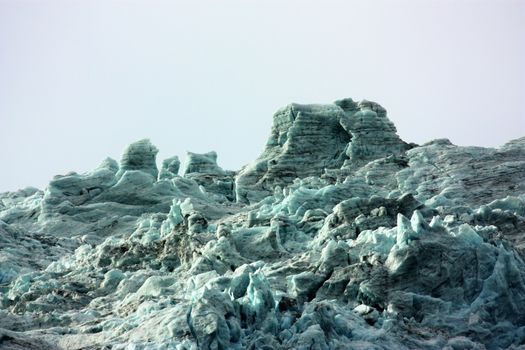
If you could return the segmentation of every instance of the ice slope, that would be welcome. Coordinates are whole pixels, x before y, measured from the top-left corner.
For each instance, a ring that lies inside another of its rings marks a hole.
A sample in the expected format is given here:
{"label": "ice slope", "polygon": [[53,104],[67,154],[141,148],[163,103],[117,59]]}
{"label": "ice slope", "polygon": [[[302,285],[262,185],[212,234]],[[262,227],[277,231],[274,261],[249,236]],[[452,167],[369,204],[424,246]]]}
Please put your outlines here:
{"label": "ice slope", "polygon": [[108,158],[90,173],[56,176],[44,191],[33,188],[0,194],[0,349],[479,349],[525,349],[525,137],[496,149],[454,146],[447,140],[435,140],[421,146],[401,141],[384,108],[374,102],[345,99],[326,105],[290,105],[275,113],[270,136],[260,157],[237,172],[224,170],[217,165],[217,153],[189,154],[182,177],[177,155],[163,161],[160,171],[156,164],[157,148],[146,139],[133,143],[125,151],[120,162]]}

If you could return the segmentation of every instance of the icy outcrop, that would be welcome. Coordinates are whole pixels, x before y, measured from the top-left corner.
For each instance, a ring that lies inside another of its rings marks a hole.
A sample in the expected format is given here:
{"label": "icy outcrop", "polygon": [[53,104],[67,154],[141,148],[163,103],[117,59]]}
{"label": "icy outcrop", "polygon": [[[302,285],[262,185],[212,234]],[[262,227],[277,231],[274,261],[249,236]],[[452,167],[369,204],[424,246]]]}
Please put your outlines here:
{"label": "icy outcrop", "polygon": [[383,158],[389,155],[400,155],[410,147],[397,136],[395,126],[387,117],[387,113],[385,109],[377,103],[365,100],[357,103],[350,99],[344,99],[334,103],[344,110],[345,116],[340,122],[343,127],[352,137],[351,141],[348,145],[346,152],[348,159],[346,163],[353,166],[362,165],[379,158]]}
{"label": "icy outcrop", "polygon": [[173,156],[173,157],[165,159],[162,164],[162,166],[161,170],[159,174],[159,180],[168,179],[170,179],[178,175],[179,170],[180,166],[180,161],[178,157],[179,156]]}
{"label": "icy outcrop", "polygon": [[243,202],[255,202],[272,193],[274,187],[289,185],[294,179],[323,175],[326,169],[340,168],[343,164],[352,165],[359,165],[375,159],[403,153],[408,147],[397,135],[395,127],[386,116],[386,110],[376,103],[365,101],[356,104],[352,99],[344,99],[329,105],[306,105],[292,104],[280,110],[274,115],[272,130],[264,151],[255,161],[241,170],[236,180],[236,190],[237,200]]}
{"label": "icy outcrop", "polygon": [[119,178],[127,171],[132,170],[138,170],[150,174],[156,179],[158,175],[158,171],[156,163],[156,154],[158,153],[158,149],[147,139],[143,139],[129,145],[122,156],[119,170],[116,177]]}
{"label": "icy outcrop", "polygon": [[193,173],[197,173],[212,174],[221,175],[225,173],[217,164],[217,156],[216,152],[212,151],[204,154],[200,154],[188,152],[187,161],[185,172],[186,175]]}
{"label": "icy outcrop", "polygon": [[178,176],[180,163],[177,155],[162,161],[159,172],[156,163],[157,149],[147,139],[131,144],[118,162],[108,157],[98,168],[83,174],[72,173],[55,177],[43,191],[33,188],[0,194],[0,348],[11,349],[391,349],[520,349],[525,343],[525,138],[514,140],[497,149],[455,146],[444,138],[419,146],[401,141],[382,107],[373,102],[344,99],[328,105],[290,105],[275,113],[270,138],[258,159],[238,172],[221,169],[215,152],[188,154],[183,176]]}
{"label": "icy outcrop", "polygon": [[232,202],[235,198],[234,189],[234,180],[235,172],[223,170],[217,163],[217,156],[216,152],[212,151],[204,154],[200,154],[188,152],[185,172],[184,176],[195,181],[204,188],[207,192],[215,194],[221,198]]}
{"label": "icy outcrop", "polygon": [[253,163],[242,169],[236,180],[237,201],[255,202],[270,194],[272,189],[276,186],[288,185],[296,178],[301,178],[309,176],[320,176],[325,168],[336,168],[342,165],[346,156],[344,152],[351,138],[348,132],[344,130],[339,121],[344,115],[343,111],[336,105],[304,105],[292,104],[275,113],[271,133],[263,153]]}

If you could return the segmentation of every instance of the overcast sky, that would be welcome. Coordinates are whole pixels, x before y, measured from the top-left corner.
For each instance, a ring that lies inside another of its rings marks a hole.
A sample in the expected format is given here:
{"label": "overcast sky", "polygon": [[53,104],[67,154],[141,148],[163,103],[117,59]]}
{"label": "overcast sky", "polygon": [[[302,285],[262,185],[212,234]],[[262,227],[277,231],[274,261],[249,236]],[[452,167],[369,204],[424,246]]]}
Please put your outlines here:
{"label": "overcast sky", "polygon": [[401,137],[408,142],[422,143],[435,138],[447,137],[457,145],[498,146],[511,139],[525,136],[525,1],[420,1],[183,1],[50,1],[0,0],[0,191],[14,190],[30,185],[43,188],[53,175],[71,171],[84,172],[94,168],[107,156],[118,159],[126,145],[141,138],[150,138],[160,149],[158,162],[175,154],[184,159],[186,151],[201,152],[217,150],[220,166],[237,170],[260,153],[268,136],[274,111],[289,103],[328,103],[344,97],[377,101],[386,108]]}

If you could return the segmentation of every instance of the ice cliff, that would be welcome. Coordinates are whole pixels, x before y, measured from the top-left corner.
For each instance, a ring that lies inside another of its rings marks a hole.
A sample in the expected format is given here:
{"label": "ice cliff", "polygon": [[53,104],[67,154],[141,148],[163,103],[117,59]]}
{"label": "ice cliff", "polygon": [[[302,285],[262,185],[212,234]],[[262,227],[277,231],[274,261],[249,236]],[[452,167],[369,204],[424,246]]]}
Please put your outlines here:
{"label": "ice cliff", "polygon": [[525,349],[525,137],[496,148],[457,147],[444,138],[416,146],[400,139],[384,108],[374,102],[345,99],[326,105],[288,105],[275,113],[270,134],[261,156],[238,171],[223,170],[217,163],[217,153],[189,153],[181,177],[179,157],[170,157],[157,165],[157,148],[147,139],[129,145],[119,162],[109,158],[89,173],[56,176],[43,191],[33,188],[0,194],[0,349],[502,349]]}

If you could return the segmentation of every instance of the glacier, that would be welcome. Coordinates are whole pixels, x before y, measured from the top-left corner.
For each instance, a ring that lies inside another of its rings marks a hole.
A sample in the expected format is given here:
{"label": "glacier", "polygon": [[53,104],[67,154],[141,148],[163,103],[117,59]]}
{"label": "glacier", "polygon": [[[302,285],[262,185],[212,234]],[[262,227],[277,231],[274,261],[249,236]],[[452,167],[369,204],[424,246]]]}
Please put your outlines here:
{"label": "glacier", "polygon": [[497,148],[456,146],[444,138],[419,145],[402,141],[384,108],[375,102],[344,99],[325,105],[291,104],[275,112],[269,137],[259,157],[236,172],[219,167],[217,153],[187,153],[184,170],[177,154],[156,165],[158,150],[147,138],[128,145],[119,161],[107,157],[94,171],[55,176],[44,190],[29,188],[0,194],[0,349],[12,349],[455,349],[525,349],[525,136]]}

